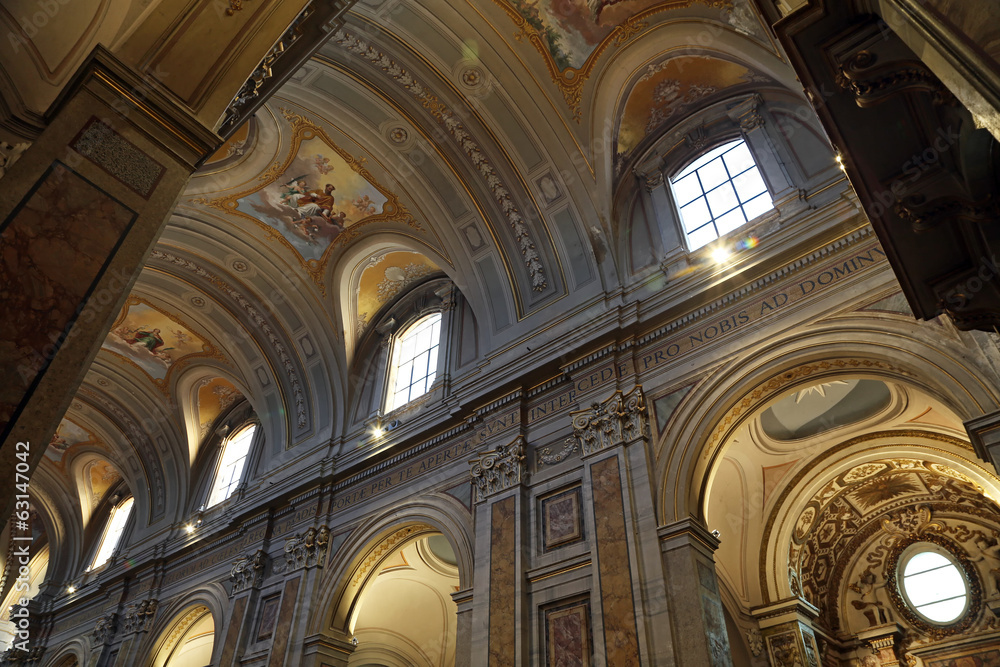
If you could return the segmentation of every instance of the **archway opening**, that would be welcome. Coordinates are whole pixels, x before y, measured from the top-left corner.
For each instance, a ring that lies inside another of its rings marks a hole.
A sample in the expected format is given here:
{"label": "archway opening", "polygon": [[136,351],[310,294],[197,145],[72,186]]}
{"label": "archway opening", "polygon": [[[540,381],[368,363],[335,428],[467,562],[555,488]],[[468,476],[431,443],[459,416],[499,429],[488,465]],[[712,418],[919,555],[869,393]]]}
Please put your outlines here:
{"label": "archway opening", "polygon": [[457,606],[450,595],[459,590],[459,574],[457,557],[448,539],[440,533],[426,533],[395,548],[375,566],[358,594],[349,626],[357,646],[349,661],[350,667],[443,667],[455,664],[457,625]]}
{"label": "archway opening", "polygon": [[[781,631],[798,633],[805,650],[835,651],[840,661],[865,657],[852,648],[860,639],[896,623],[907,631],[894,650],[899,654],[946,656],[930,644],[967,634],[988,642],[997,638],[982,605],[983,597],[1000,594],[989,585],[992,570],[1000,565],[1000,523],[996,520],[999,479],[976,460],[959,417],[946,405],[908,382],[867,375],[828,375],[811,379],[753,407],[729,434],[708,476],[702,507],[709,529],[718,531],[717,571],[739,629],[729,637],[756,637],[768,647]],[[799,624],[779,625],[754,611],[774,607],[797,610]],[[944,573],[966,587],[950,585],[940,595],[916,584]],[[922,554],[938,568],[909,566],[912,554]],[[987,588],[986,596],[974,595],[976,588]]]}
{"label": "archway opening", "polygon": [[215,631],[214,617],[206,606],[200,605],[182,611],[161,635],[158,642],[160,646],[151,664],[155,667],[207,667],[212,664],[212,654],[214,649]]}

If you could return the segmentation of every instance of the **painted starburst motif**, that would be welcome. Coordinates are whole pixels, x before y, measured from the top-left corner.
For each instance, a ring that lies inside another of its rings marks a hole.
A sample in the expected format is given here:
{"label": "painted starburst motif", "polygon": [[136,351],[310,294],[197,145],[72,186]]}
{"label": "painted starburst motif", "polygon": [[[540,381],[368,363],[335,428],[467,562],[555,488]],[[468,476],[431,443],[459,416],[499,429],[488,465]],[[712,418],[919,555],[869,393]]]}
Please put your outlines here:
{"label": "painted starburst motif", "polygon": [[901,475],[885,475],[869,482],[852,492],[852,496],[867,510],[882,503],[906,494],[920,493],[921,489],[917,484]]}
{"label": "painted starburst motif", "polygon": [[811,386],[801,390],[796,393],[796,404],[800,403],[806,397],[814,393],[825,398],[827,388],[836,385],[847,385],[848,383],[842,380],[834,380],[836,381],[826,382]]}

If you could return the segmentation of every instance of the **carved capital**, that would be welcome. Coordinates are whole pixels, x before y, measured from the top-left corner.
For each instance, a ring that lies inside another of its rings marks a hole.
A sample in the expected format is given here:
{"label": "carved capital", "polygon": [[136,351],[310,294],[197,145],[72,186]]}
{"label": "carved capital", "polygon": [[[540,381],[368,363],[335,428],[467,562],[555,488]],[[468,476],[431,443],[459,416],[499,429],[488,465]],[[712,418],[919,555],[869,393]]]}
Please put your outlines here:
{"label": "carved capital", "polygon": [[520,436],[512,442],[498,447],[494,450],[486,452],[479,458],[470,460],[472,467],[471,474],[477,503],[485,501],[489,497],[527,481],[528,473],[524,464],[525,450],[523,437]]}
{"label": "carved capital", "polygon": [[635,387],[628,395],[616,390],[614,395],[602,403],[594,403],[590,409],[572,413],[574,434],[585,456],[620,445],[626,445],[649,436],[649,427],[645,402],[641,387]]}
{"label": "carved capital", "polygon": [[93,633],[94,642],[98,645],[105,645],[110,643],[113,639],[117,631],[118,613],[111,613],[99,619],[96,624]]}
{"label": "carved capital", "polygon": [[318,529],[311,527],[301,535],[297,534],[291,538],[286,539],[285,550],[286,565],[285,572],[290,573],[297,570],[318,565],[322,567],[325,561],[330,539],[330,531],[326,525],[322,525]]}
{"label": "carved capital", "polygon": [[246,590],[259,587],[263,581],[268,558],[264,550],[259,549],[252,555],[242,557],[235,562],[231,570],[230,579],[233,583],[231,597]]}
{"label": "carved capital", "polygon": [[148,599],[140,602],[129,605],[123,613],[121,631],[122,635],[126,635],[150,629],[156,611],[158,607],[158,600],[154,599]]}

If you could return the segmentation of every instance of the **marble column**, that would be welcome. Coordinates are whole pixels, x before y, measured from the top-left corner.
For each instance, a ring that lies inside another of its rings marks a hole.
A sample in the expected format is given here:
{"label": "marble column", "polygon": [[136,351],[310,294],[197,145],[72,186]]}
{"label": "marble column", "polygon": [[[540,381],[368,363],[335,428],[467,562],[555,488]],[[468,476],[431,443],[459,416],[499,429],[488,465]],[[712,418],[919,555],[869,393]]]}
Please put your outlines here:
{"label": "marble column", "polygon": [[649,438],[648,416],[642,389],[637,387],[626,393],[618,392],[590,409],[572,413],[574,433],[586,464],[584,481],[591,489],[594,530],[592,558],[600,612],[594,623],[594,633],[603,636],[603,642],[595,641],[595,651],[603,644],[604,656],[598,655],[599,663],[611,665],[670,664],[677,639],[661,629],[669,624],[664,576],[659,561],[648,450]]}
{"label": "marble column", "polygon": [[662,560],[667,582],[667,593],[671,611],[671,625],[678,665],[692,666],[732,667],[730,647],[715,569],[714,552],[719,547],[719,540],[698,520],[687,518],[661,527],[658,532],[661,544]]}
{"label": "marble column", "polygon": [[530,514],[530,501],[524,484],[527,480],[524,440],[520,436],[512,442],[481,454],[479,458],[470,461],[475,502],[476,553],[487,555],[477,559],[474,577],[481,595],[476,595],[471,620],[472,664],[494,667],[515,667],[527,664],[529,648],[527,628],[527,582],[522,573],[527,569],[528,548],[527,521],[520,519]]}

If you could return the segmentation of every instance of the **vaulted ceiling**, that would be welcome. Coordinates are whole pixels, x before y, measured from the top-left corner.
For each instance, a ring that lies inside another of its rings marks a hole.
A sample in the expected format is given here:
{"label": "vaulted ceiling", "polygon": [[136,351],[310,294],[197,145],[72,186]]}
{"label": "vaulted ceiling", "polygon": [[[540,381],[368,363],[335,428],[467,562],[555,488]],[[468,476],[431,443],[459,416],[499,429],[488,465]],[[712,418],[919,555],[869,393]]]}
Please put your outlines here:
{"label": "vaulted ceiling", "polygon": [[[711,105],[769,90],[805,105],[791,69],[779,53],[767,27],[747,0],[604,0],[600,2],[536,0],[360,0],[324,46],[192,178],[65,418],[52,453],[42,464],[39,493],[53,497],[45,519],[70,526],[61,532],[80,535],[111,474],[136,495],[140,527],[180,517],[192,491],[192,463],[215,417],[244,396],[262,419],[274,467],[303,453],[298,444],[339,447],[345,413],[351,402],[357,341],[394,295],[420,279],[444,274],[454,282],[475,313],[481,356],[499,366],[515,341],[615,326],[594,316],[616,308],[602,297],[635,279],[626,259],[626,231],[611,207],[615,191],[634,179],[633,164],[679,123]],[[66,82],[59,67],[72,69],[93,43],[121,41],[146,7],[91,0],[58,17],[61,32],[76,37],[60,45],[26,39],[31,48],[4,54],[1,82],[9,108],[39,115]],[[337,223],[294,213],[309,202],[327,205]],[[42,71],[44,83],[12,92]],[[6,9],[0,19],[15,26],[18,12]],[[80,488],[67,494],[67,478]]]}

